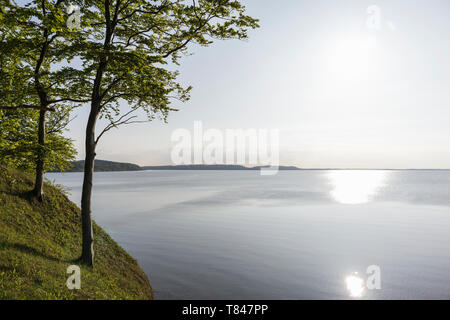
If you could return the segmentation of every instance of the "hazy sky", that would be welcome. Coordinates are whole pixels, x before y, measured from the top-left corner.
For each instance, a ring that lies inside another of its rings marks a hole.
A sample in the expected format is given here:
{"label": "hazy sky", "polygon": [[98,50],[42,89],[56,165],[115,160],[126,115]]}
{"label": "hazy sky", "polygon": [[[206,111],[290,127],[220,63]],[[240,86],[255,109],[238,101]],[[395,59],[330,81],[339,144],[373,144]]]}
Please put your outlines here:
{"label": "hazy sky", "polygon": [[[187,103],[173,103],[180,111],[172,113],[167,124],[157,120],[149,123],[132,125],[108,132],[99,143],[96,158],[137,163],[143,165],[170,164],[171,133],[180,127],[193,131],[194,121],[202,121],[204,128],[229,129],[278,129],[280,133],[280,164],[304,167],[405,168],[450,168],[450,36],[450,1],[427,0],[353,1],[320,0],[300,1],[246,0],[248,14],[260,19],[261,28],[251,32],[248,42],[233,40],[217,42],[208,48],[191,46],[194,55],[183,58],[180,79],[184,84],[193,84],[192,99]],[[76,141],[80,159],[84,156],[83,140],[88,107],[78,109],[78,118],[71,123],[69,135]],[[381,10],[381,31],[371,30],[365,25],[369,15],[366,11],[370,5],[377,5]]]}

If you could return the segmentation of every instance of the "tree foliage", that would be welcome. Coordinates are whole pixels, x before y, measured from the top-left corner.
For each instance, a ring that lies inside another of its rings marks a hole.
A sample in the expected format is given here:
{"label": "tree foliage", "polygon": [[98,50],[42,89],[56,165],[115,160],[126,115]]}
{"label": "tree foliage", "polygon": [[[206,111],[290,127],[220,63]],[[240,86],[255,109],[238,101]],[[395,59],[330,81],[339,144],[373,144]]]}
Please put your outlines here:
{"label": "tree foliage", "polygon": [[120,105],[127,105],[132,110],[141,109],[146,112],[149,120],[153,120],[157,114],[166,121],[169,112],[174,109],[170,107],[171,100],[187,101],[191,87],[182,87],[177,81],[178,72],[175,67],[179,65],[181,56],[188,53],[188,45],[193,42],[203,46],[209,46],[215,39],[247,39],[249,29],[258,27],[257,20],[245,14],[245,7],[238,1],[223,0],[177,1],[140,1],[113,0],[101,1],[93,0],[83,16],[89,21],[86,33],[90,35],[78,42],[84,49],[79,52],[85,70],[96,70],[96,77],[92,82],[94,103],[98,102],[100,116],[109,119],[112,124],[120,112]]}
{"label": "tree foliage", "polygon": [[89,101],[88,83],[84,70],[72,66],[71,62],[75,55],[70,42],[74,37],[82,37],[82,33],[68,29],[66,24],[67,16],[66,12],[67,0],[34,0],[17,2],[8,0],[1,0],[0,17],[0,109],[3,110],[0,121],[1,133],[0,149],[1,155],[0,161],[24,170],[33,171],[33,160],[36,178],[35,192],[37,196],[42,196],[43,171],[57,166],[61,169],[67,168],[76,153],[71,140],[63,137],[62,130],[67,124],[70,112],[76,104]]}
{"label": "tree foliage", "polygon": [[84,70],[75,67],[70,63],[76,54],[70,44],[71,39],[82,37],[83,33],[67,29],[66,22],[67,18],[66,9],[68,1],[58,0],[32,0],[20,5],[12,1],[0,0],[5,3],[0,16],[0,29],[1,33],[0,54],[1,73],[2,77],[0,91],[0,106],[4,109],[33,108],[39,110],[47,108],[52,110],[62,105],[85,102],[89,101],[89,94]]}
{"label": "tree foliage", "polygon": [[[45,171],[56,169],[65,170],[71,167],[71,161],[75,160],[76,151],[73,145],[73,141],[63,136],[64,127],[69,120],[67,112],[64,119],[54,119],[55,114],[51,114],[48,120],[46,129],[47,133],[46,143],[43,149],[39,148],[37,141],[37,120],[39,117],[39,112],[35,110],[23,109],[11,111],[0,111],[0,163],[13,168],[32,173],[34,173],[36,160],[39,156],[46,159],[45,164]],[[41,152],[45,154],[38,154]]]}

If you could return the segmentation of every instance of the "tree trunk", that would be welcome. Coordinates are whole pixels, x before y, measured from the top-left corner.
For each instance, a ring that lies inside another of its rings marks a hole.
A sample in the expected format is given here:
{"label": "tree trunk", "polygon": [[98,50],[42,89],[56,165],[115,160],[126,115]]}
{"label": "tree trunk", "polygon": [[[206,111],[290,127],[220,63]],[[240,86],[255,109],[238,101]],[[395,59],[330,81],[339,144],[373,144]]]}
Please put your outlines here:
{"label": "tree trunk", "polygon": [[107,28],[103,47],[105,51],[100,60],[93,86],[91,101],[91,107],[86,129],[85,144],[85,152],[84,177],[83,181],[81,205],[82,231],[82,249],[81,262],[89,266],[94,266],[93,232],[91,212],[92,212],[91,200],[92,196],[93,179],[96,143],[95,132],[96,122],[98,118],[101,107],[102,96],[100,92],[104,72],[108,62],[108,57],[107,53],[112,37],[112,31],[109,22],[109,2],[105,0],[105,12],[108,16]]}
{"label": "tree trunk", "polygon": [[94,262],[93,233],[92,220],[91,214],[92,210],[91,203],[93,180],[95,153],[96,144],[95,139],[95,127],[98,115],[98,108],[92,104],[90,113],[86,129],[85,146],[85,152],[84,177],[82,191],[81,209],[82,223],[82,252],[81,261],[88,266],[93,266]]}
{"label": "tree trunk", "polygon": [[43,192],[44,172],[44,164],[45,158],[44,154],[45,142],[45,124],[46,110],[42,109],[40,112],[38,130],[38,150],[36,160],[36,165],[35,184],[33,194],[39,201],[43,201],[43,196],[44,196]]}

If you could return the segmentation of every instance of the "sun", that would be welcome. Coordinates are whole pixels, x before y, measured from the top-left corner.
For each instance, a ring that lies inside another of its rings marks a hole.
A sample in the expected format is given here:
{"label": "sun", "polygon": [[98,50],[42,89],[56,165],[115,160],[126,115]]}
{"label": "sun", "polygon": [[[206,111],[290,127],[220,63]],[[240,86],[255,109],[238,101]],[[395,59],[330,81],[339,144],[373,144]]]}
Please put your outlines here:
{"label": "sun", "polygon": [[333,38],[330,42],[326,53],[325,66],[329,71],[330,76],[334,78],[338,78],[342,81],[351,80],[360,80],[367,77],[374,66],[375,61],[374,60],[377,47],[377,39],[371,35],[365,35],[354,34],[352,35],[344,35]]}
{"label": "sun", "polygon": [[351,85],[362,80],[369,80],[378,70],[379,59],[382,55],[380,41],[375,34],[366,32],[347,32],[341,31],[322,39],[319,48],[316,62],[318,67],[317,74],[323,87],[331,87]]}

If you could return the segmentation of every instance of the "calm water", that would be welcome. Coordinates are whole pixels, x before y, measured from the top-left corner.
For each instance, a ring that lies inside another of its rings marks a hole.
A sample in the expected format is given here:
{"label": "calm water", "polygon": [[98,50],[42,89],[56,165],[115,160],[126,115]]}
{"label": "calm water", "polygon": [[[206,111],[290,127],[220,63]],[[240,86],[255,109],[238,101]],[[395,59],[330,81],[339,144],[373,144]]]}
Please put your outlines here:
{"label": "calm water", "polygon": [[[123,247],[135,257],[150,279],[157,299],[345,299],[356,293],[363,299],[450,298],[450,171],[283,171],[274,176],[260,176],[258,171],[160,171],[95,173],[93,218]],[[47,177],[71,189],[71,199],[79,204],[82,173],[48,174]],[[378,265],[381,271],[381,290],[364,288],[367,277],[366,270],[369,265]],[[358,280],[348,282],[352,275]]]}

